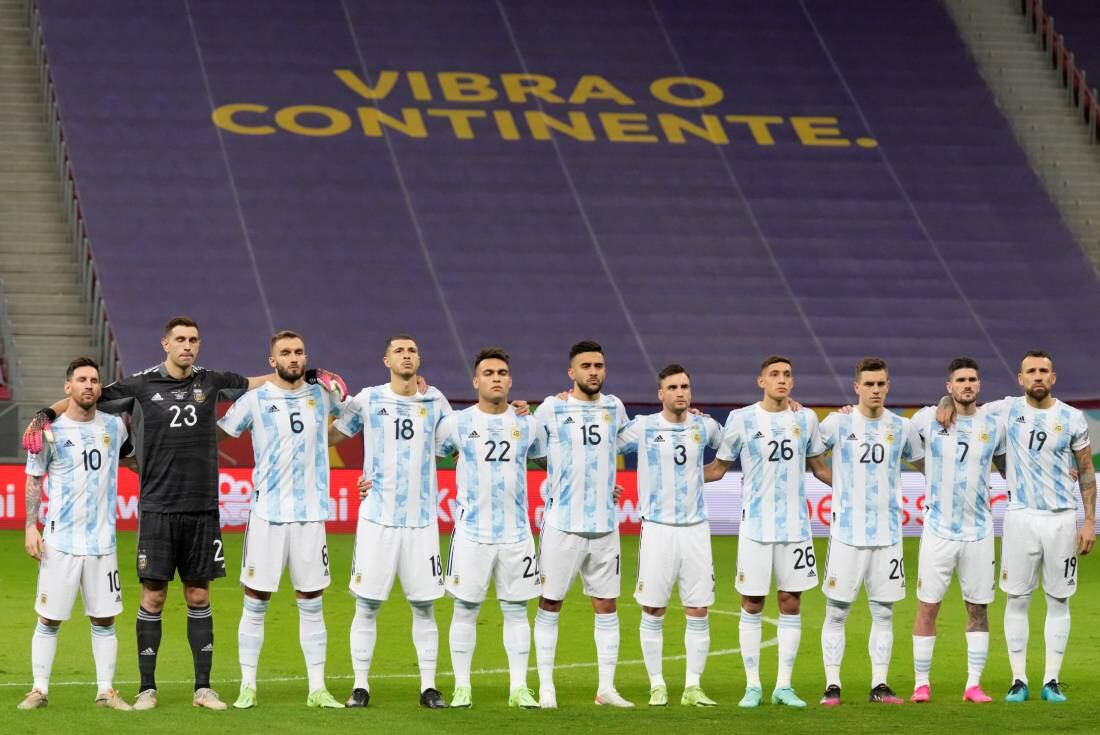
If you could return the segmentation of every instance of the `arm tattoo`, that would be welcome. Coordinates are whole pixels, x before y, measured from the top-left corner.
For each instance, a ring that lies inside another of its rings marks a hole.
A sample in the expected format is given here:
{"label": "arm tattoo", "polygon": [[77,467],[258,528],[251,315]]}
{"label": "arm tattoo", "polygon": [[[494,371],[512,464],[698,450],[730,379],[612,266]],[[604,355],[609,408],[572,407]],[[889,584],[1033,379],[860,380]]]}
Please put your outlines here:
{"label": "arm tattoo", "polygon": [[1086,520],[1095,520],[1097,492],[1096,477],[1092,459],[1090,447],[1086,447],[1074,453],[1079,474],[1078,479]]}
{"label": "arm tattoo", "polygon": [[42,477],[37,477],[28,475],[26,479],[25,492],[26,522],[24,526],[28,528],[37,525],[41,500],[41,493],[43,485]]}

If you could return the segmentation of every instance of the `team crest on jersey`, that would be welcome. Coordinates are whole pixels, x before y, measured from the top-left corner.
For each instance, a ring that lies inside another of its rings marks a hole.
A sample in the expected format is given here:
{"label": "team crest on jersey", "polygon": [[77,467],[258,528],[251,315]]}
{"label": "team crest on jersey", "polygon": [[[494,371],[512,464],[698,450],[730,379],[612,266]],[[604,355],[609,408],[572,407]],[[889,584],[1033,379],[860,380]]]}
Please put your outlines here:
{"label": "team crest on jersey", "polygon": [[428,412],[427,408],[423,407],[421,407],[418,412],[420,417],[426,417]]}
{"label": "team crest on jersey", "polygon": [[611,421],[611,416],[609,413],[605,413],[602,418],[603,422],[609,424]]}
{"label": "team crest on jersey", "polygon": [[315,400],[312,398],[307,399],[307,404],[309,408],[316,408],[317,404]]}
{"label": "team crest on jersey", "polygon": [[104,435],[103,440],[103,442],[104,446],[109,448],[111,444],[111,439],[110,435]]}
{"label": "team crest on jersey", "polygon": [[800,428],[797,426],[792,426],[791,428],[791,432],[794,437],[799,437],[801,433]]}
{"label": "team crest on jersey", "polygon": [[1064,430],[1064,426],[1060,424],[1055,424],[1054,428],[1053,429],[1055,433],[1060,433]]}
{"label": "team crest on jersey", "polygon": [[205,395],[201,387],[195,386],[192,391],[195,402],[200,403],[205,402]]}
{"label": "team crest on jersey", "polygon": [[979,441],[984,443],[988,441],[989,439],[989,434],[985,432],[983,432],[979,434]]}
{"label": "team crest on jersey", "polygon": [[513,428],[512,433],[511,435],[513,439],[517,440],[521,438],[521,433],[519,429],[517,428]]}
{"label": "team crest on jersey", "polygon": [[697,444],[701,442],[701,436],[698,432],[694,432],[692,435],[692,441]]}
{"label": "team crest on jersey", "polygon": [[894,443],[896,436],[891,432],[887,432],[884,437],[884,441],[888,444]]}

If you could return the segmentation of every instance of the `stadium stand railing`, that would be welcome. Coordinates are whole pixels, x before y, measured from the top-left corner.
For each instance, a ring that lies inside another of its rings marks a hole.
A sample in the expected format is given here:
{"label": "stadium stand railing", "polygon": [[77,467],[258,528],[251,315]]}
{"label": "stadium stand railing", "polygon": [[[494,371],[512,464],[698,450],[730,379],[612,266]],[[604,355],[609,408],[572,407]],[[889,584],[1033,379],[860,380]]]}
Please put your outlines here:
{"label": "stadium stand railing", "polygon": [[27,3],[28,21],[32,35],[32,47],[39,73],[50,141],[57,163],[62,199],[71,231],[71,237],[80,266],[82,295],[89,308],[89,315],[94,332],[92,336],[103,381],[108,384],[121,375],[121,368],[116,341],[112,332],[95,265],[86,223],[83,214],[78,190],[61,120],[47,52],[43,39],[38,2],[31,0]]}
{"label": "stadium stand railing", "polygon": [[1028,26],[1037,37],[1042,49],[1048,53],[1053,66],[1057,71],[1066,90],[1071,104],[1079,110],[1083,120],[1089,129],[1090,138],[1094,143],[1100,141],[1097,122],[1100,115],[1100,101],[1096,87],[1088,87],[1086,70],[1076,63],[1075,55],[1066,45],[1064,34],[1057,32],[1054,18],[1044,10],[1042,0],[1021,0],[1023,11],[1027,18]]}

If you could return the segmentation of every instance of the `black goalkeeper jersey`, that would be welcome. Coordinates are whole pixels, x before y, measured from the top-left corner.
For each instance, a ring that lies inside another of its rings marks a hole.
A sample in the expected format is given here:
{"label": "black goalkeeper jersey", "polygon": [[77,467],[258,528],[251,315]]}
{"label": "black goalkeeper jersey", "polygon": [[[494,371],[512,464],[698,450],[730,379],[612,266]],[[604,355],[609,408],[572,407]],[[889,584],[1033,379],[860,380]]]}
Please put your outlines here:
{"label": "black goalkeeper jersey", "polygon": [[131,434],[136,452],[140,482],[139,510],[166,513],[217,511],[219,507],[216,409],[219,393],[224,390],[247,390],[248,378],[232,372],[218,372],[195,366],[190,377],[180,380],[170,377],[162,364],[104,387],[99,408],[114,413],[129,411],[131,415]]}

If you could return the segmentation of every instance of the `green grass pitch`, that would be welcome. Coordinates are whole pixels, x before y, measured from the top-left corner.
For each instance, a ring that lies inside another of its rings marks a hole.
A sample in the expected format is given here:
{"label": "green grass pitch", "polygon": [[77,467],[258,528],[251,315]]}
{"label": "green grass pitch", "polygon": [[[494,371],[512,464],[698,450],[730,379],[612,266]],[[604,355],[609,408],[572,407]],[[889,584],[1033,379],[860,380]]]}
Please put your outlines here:
{"label": "green grass pitch", "polygon": [[[1100,572],[1093,556],[1081,559],[1081,589],[1072,602],[1073,628],[1062,674],[1070,701],[1060,706],[1037,701],[1044,656],[1042,595],[1033,603],[1029,665],[1033,701],[1017,706],[1000,702],[1009,681],[1002,627],[1003,595],[991,607],[991,651],[983,684],[998,701],[985,706],[960,702],[965,676],[964,614],[956,583],[943,606],[933,668],[933,702],[927,705],[878,706],[865,703],[870,683],[866,641],[869,619],[864,598],[857,602],[847,625],[848,643],[843,672],[845,704],[833,711],[815,705],[824,686],[819,641],[824,602],[819,589],[805,594],[803,610],[803,637],[793,685],[811,707],[801,712],[767,705],[750,712],[736,708],[745,680],[737,647],[737,597],[732,587],[736,538],[713,538],[719,591],[711,616],[712,652],[702,684],[721,706],[712,710],[685,709],[678,704],[683,678],[683,614],[674,602],[665,625],[665,674],[672,704],[659,710],[646,707],[648,685],[637,636],[640,610],[631,597],[638,538],[623,537],[624,581],[621,601],[622,641],[617,681],[620,692],[640,706],[631,711],[613,711],[593,706],[596,679],[592,610],[575,585],[562,613],[556,677],[560,710],[528,712],[509,710],[499,609],[491,599],[482,609],[474,665],[474,707],[467,711],[424,711],[417,706],[418,676],[410,635],[410,612],[398,589],[382,610],[372,674],[372,700],[368,710],[320,711],[307,709],[305,673],[297,636],[297,613],[287,579],[269,609],[259,675],[259,708],[250,711],[218,713],[194,710],[190,704],[192,674],[181,595],[177,583],[170,592],[158,672],[161,707],[148,713],[118,713],[92,708],[95,691],[88,625],[79,602],[62,630],[47,710],[19,713],[14,707],[30,687],[30,658],[36,566],[22,551],[22,532],[0,532],[0,614],[5,622],[4,644],[0,649],[0,733],[294,732],[323,727],[326,732],[642,732],[665,727],[667,732],[741,731],[879,733],[890,731],[1021,732],[1095,732],[1100,729],[1100,676],[1096,662],[1100,649]],[[329,635],[328,681],[330,690],[342,701],[352,682],[347,637],[354,604],[346,588],[353,537],[329,536],[334,583],[324,599]],[[213,684],[230,703],[237,693],[236,628],[242,606],[234,571],[212,587],[217,646]],[[126,608],[118,622],[120,649],[116,685],[130,699],[137,691],[134,621],[139,590],[133,574],[134,534],[123,533],[119,545]],[[916,539],[905,541],[910,597],[895,607],[895,644],[890,683],[906,697],[912,690],[911,626],[915,609]],[[440,635],[439,685],[448,699],[453,688],[446,640],[452,602],[445,598],[437,605]],[[767,696],[776,677],[775,622],[765,622],[762,678]],[[225,536],[231,571],[239,559],[241,535]],[[538,688],[532,650],[529,685]],[[775,621],[774,598],[765,608],[765,618]],[[825,541],[819,538],[817,559],[825,560]]]}

